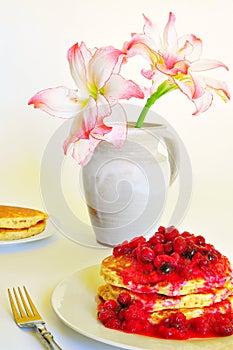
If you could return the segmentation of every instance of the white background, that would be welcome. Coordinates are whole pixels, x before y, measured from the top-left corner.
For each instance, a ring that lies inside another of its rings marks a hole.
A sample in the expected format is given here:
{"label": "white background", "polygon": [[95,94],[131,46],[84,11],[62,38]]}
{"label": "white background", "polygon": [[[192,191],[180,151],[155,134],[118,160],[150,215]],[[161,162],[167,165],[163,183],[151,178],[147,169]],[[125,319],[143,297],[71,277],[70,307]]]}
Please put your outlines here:
{"label": "white background", "polygon": [[[67,49],[76,42],[84,41],[88,47],[111,45],[120,48],[123,42],[129,39],[131,32],[141,32],[143,24],[143,13],[163,29],[167,21],[169,10],[176,14],[176,28],[179,36],[189,33],[194,33],[202,39],[204,44],[203,57],[222,60],[229,68],[229,72],[219,69],[209,72],[211,76],[222,79],[228,83],[231,94],[233,94],[233,48],[232,43],[233,23],[232,19],[233,7],[233,0],[136,0],[132,1],[122,0],[113,1],[109,0],[68,0],[64,1],[46,0],[9,0],[1,2],[0,9],[0,172],[0,203],[5,204],[15,204],[36,207],[42,207],[39,176],[42,156],[48,142],[63,121],[52,117],[27,105],[28,100],[37,92],[45,88],[63,85],[74,87],[69,71],[66,55]],[[232,246],[233,178],[233,161],[232,157],[233,145],[232,131],[233,125],[232,100],[226,104],[215,94],[212,106],[207,112],[199,116],[192,116],[194,105],[183,95],[177,91],[165,96],[154,105],[153,109],[169,121],[179,134],[185,145],[191,161],[193,173],[193,181],[192,200],[180,228],[204,235],[229,257],[233,258]]]}
{"label": "white background", "polygon": [[[120,48],[123,42],[129,38],[131,32],[141,32],[143,24],[143,13],[157,23],[162,31],[167,21],[169,11],[173,11],[177,17],[176,28],[179,36],[188,33],[194,33],[203,40],[203,57],[219,59],[229,66],[229,73],[221,68],[208,73],[227,82],[232,93],[233,70],[232,23],[233,0],[201,0],[189,1],[177,0],[171,1],[161,0],[127,1],[123,0],[113,1],[70,0],[62,1],[43,0],[39,2],[32,0],[14,1],[10,0],[1,4],[0,19],[0,69],[1,73],[0,108],[0,177],[1,181],[0,192],[1,203],[10,203],[29,204],[40,205],[40,191],[39,176],[41,157],[50,138],[63,121],[52,117],[26,104],[31,96],[42,89],[62,85],[74,87],[69,71],[66,55],[68,48],[76,42],[84,41],[89,47],[108,45],[113,45]],[[205,233],[209,235],[213,234],[220,245],[223,238],[231,239],[231,221],[233,190],[233,173],[232,156],[233,146],[232,129],[233,125],[232,100],[226,104],[216,95],[212,106],[207,112],[199,116],[192,116],[194,105],[183,95],[177,91],[167,95],[157,102],[153,109],[169,121],[176,130],[185,144],[191,160],[194,179],[191,205],[186,216],[186,228],[205,232],[207,227],[211,227],[214,231]],[[231,253],[229,245],[226,253]],[[188,227],[191,219],[192,226]]]}

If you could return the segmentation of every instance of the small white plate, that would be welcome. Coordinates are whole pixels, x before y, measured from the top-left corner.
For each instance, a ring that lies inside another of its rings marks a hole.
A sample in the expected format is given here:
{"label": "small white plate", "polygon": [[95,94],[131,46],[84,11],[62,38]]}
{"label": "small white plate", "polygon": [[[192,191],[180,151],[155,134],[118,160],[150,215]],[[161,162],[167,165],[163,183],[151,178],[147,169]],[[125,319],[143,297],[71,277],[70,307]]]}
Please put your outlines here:
{"label": "small white plate", "polygon": [[7,245],[20,244],[25,243],[32,242],[40,240],[45,239],[53,235],[56,231],[55,227],[54,227],[50,221],[48,219],[45,230],[39,234],[29,237],[21,239],[13,240],[0,240],[0,246],[3,245]]}
{"label": "small white plate", "polygon": [[104,283],[99,274],[99,265],[94,265],[78,271],[69,276],[56,287],[51,298],[53,309],[61,320],[72,329],[90,338],[110,345],[133,350],[153,350],[157,349],[162,350],[233,350],[233,337],[227,337],[207,339],[197,339],[182,341],[166,340],[132,334],[128,334],[123,332],[106,328],[96,319],[96,309],[97,303],[96,298],[98,286]]}

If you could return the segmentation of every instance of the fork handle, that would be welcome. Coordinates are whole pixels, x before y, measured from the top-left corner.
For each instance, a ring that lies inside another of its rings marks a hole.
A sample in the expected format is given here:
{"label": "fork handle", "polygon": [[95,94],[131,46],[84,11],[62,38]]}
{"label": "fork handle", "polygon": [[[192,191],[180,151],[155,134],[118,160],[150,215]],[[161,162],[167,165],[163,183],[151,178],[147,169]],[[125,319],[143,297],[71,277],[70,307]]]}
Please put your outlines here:
{"label": "fork handle", "polygon": [[48,348],[48,349],[57,350],[62,350],[62,348],[58,345],[54,339],[52,334],[46,328],[43,324],[37,324],[36,327],[37,330],[40,336],[41,336]]}

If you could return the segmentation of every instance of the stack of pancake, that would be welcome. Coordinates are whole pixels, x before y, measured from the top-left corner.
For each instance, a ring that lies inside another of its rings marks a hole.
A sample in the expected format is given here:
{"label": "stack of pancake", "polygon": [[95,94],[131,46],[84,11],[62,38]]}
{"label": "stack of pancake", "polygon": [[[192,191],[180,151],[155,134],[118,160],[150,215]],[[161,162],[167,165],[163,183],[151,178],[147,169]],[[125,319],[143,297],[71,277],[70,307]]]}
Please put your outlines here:
{"label": "stack of pancake", "polygon": [[[158,324],[162,320],[177,312],[182,312],[188,320],[210,314],[224,314],[233,311],[233,294],[232,271],[229,260],[211,245],[206,243],[202,236],[197,237],[186,232],[181,234],[176,230],[176,234],[166,234],[166,228],[163,232],[163,243],[157,243],[156,235],[161,237],[162,229],[147,241],[142,236],[129,242],[124,242],[113,249],[113,254],[102,261],[100,273],[106,283],[98,288],[98,294],[101,300],[118,300],[119,295],[123,292],[130,294],[132,300],[140,301],[143,309],[148,313],[151,324]],[[175,245],[174,241],[179,237],[183,247]],[[173,232],[170,227],[167,232]]]}
{"label": "stack of pancake", "polygon": [[46,227],[46,223],[48,216],[47,214],[39,210],[28,208],[13,206],[4,205],[0,205],[0,240],[14,240],[21,239],[36,235],[44,231],[45,227]]}

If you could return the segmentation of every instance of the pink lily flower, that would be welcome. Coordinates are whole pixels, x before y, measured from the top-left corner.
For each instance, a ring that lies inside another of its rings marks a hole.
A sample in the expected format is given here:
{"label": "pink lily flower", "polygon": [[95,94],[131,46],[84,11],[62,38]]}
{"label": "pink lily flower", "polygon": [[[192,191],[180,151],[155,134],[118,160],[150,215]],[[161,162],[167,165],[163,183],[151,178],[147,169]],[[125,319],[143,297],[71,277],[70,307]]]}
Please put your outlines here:
{"label": "pink lily flower", "polygon": [[117,120],[114,120],[115,115],[114,112],[116,107],[113,107],[111,115],[106,119],[108,119],[107,123],[104,123],[104,118],[95,114],[96,110],[94,104],[93,107],[88,110],[83,111],[81,118],[75,118],[71,130],[69,137],[65,140],[63,148],[66,155],[71,145],[72,148],[72,157],[82,166],[87,164],[91,158],[95,149],[101,141],[106,141],[112,144],[117,148],[121,148],[126,138],[126,122],[127,118],[125,112],[123,108],[117,108]]}
{"label": "pink lily flower", "polygon": [[[70,68],[71,74],[78,89],[71,89],[61,86],[40,91],[29,100],[28,105],[33,104],[35,108],[39,108],[51,115],[62,118],[76,118],[69,138],[65,143],[64,148],[65,152],[72,141],[76,143],[83,138],[88,144],[86,154],[77,156],[77,151],[73,152],[73,156],[82,163],[85,163],[88,157],[88,153],[92,153],[99,142],[104,139],[116,145],[115,139],[121,140],[122,145],[126,136],[126,119],[124,114],[124,123],[121,115],[119,126],[114,125],[110,128],[104,124],[104,118],[111,115],[112,111],[112,107],[122,99],[129,99],[132,97],[143,98],[144,94],[140,88],[133,81],[124,79],[119,73],[125,53],[111,46],[96,49],[93,54],[86,47],[84,43],[76,44],[69,49],[67,56]],[[105,137],[108,132],[111,137]]]}
{"label": "pink lily flower", "polygon": [[162,39],[160,36],[156,26],[144,15],[145,21],[143,34],[133,34],[131,40],[125,43],[123,49],[129,57],[140,54],[144,56],[150,64],[150,69],[142,69],[143,76],[152,81],[152,86],[149,90],[148,95],[150,96],[157,91],[158,87],[162,84],[169,87],[169,91],[171,91],[171,86],[178,88],[196,105],[196,111],[192,114],[196,115],[205,111],[210,107],[213,98],[212,91],[214,91],[225,101],[230,100],[230,95],[227,86],[224,82],[197,75],[196,73],[221,67],[228,69],[226,65],[220,61],[200,58],[202,50],[202,41],[193,34],[185,35],[178,38],[175,28],[175,15],[170,12],[169,18],[164,30]]}

